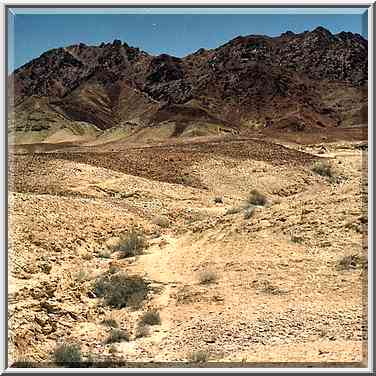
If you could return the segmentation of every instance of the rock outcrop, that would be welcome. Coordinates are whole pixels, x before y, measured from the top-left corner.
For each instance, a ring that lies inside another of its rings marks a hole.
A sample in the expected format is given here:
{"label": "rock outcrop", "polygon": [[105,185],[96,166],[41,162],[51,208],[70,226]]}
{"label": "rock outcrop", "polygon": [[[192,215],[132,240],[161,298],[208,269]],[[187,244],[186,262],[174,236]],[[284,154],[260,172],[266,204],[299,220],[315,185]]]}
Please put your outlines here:
{"label": "rock outcrop", "polygon": [[[97,46],[88,46],[82,43],[67,47],[50,50],[16,70],[9,78],[11,102],[9,127],[11,132],[44,131],[48,134],[53,130],[72,126],[78,122],[84,122],[100,130],[118,127],[130,122],[146,128],[168,121],[173,122],[179,131],[196,122],[204,124],[219,124],[239,130],[243,127],[274,127],[296,131],[312,128],[321,128],[365,124],[367,108],[367,70],[368,42],[361,35],[345,32],[334,35],[321,26],[314,30],[298,34],[288,31],[276,37],[254,35],[238,37],[215,49],[209,50],[201,49],[183,58],[166,55],[152,56],[119,40]],[[171,118],[166,118],[165,113],[173,113]]]}

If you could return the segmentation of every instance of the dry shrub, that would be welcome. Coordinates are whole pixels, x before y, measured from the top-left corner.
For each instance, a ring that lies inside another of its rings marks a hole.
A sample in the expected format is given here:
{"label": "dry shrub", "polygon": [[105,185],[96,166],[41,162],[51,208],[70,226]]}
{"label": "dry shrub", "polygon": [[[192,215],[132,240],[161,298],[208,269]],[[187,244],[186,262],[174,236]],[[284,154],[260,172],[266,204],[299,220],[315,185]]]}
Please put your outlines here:
{"label": "dry shrub", "polygon": [[145,312],[141,318],[141,322],[144,324],[149,325],[157,325],[161,324],[161,320],[159,312],[155,310],[150,310],[152,311]]}
{"label": "dry shrub", "polygon": [[243,211],[244,213],[244,219],[250,219],[254,213],[254,209],[255,210],[257,206],[263,206],[267,205],[268,201],[267,197],[265,195],[254,189],[250,193],[245,201],[239,206],[228,209],[225,214],[227,215],[230,214],[235,214],[239,213]]}
{"label": "dry shrub", "polygon": [[218,196],[214,198],[214,202],[217,203],[218,203],[222,204],[223,202],[223,198],[219,196]]}
{"label": "dry shrub", "polygon": [[135,338],[140,338],[149,336],[150,332],[149,327],[141,322],[139,322],[136,328],[135,333]]}
{"label": "dry shrub", "polygon": [[118,328],[119,326],[118,322],[114,318],[110,317],[105,319],[100,323],[102,324],[112,328]]}
{"label": "dry shrub", "polygon": [[105,304],[116,308],[120,308],[128,306],[134,306],[141,301],[145,299],[149,290],[148,283],[140,277],[136,276],[129,276],[125,273],[119,273],[110,275],[106,274],[96,280],[94,293],[99,297],[103,297]]}
{"label": "dry shrub", "polygon": [[115,328],[116,329],[112,328],[110,334],[105,341],[105,344],[109,344],[114,343],[125,341],[129,341],[129,335],[127,331]]}
{"label": "dry shrub", "polygon": [[253,216],[254,212],[254,211],[256,207],[255,205],[250,205],[249,207],[244,210],[244,219],[249,219]]}
{"label": "dry shrub", "polygon": [[254,189],[255,190],[252,190],[247,198],[246,202],[248,205],[248,207],[252,205],[259,206],[265,206],[267,203],[268,202],[266,196],[258,191]]}
{"label": "dry shrub", "polygon": [[352,254],[353,255],[348,255],[343,257],[338,261],[337,265],[337,269],[340,270],[353,270],[358,268],[358,267],[367,269],[366,268],[368,267],[368,263],[367,259],[363,256]]}
{"label": "dry shrub", "polygon": [[168,228],[170,226],[170,222],[168,218],[165,216],[157,216],[153,218],[152,223],[155,225],[157,225],[162,228]]}
{"label": "dry shrub", "polygon": [[54,360],[57,365],[69,367],[78,367],[78,364],[82,361],[81,356],[81,351],[79,345],[67,343],[63,343],[56,346],[53,355]]}
{"label": "dry shrub", "polygon": [[188,357],[188,361],[194,363],[204,363],[208,362],[210,355],[207,351],[199,350],[201,351],[196,351],[189,354]]}
{"label": "dry shrub", "polygon": [[283,290],[278,287],[274,285],[270,282],[266,280],[262,280],[260,281],[255,281],[253,284],[255,288],[260,292],[264,294],[277,295],[282,295],[287,293],[287,291]]}
{"label": "dry shrub", "polygon": [[98,252],[98,256],[101,258],[103,258],[107,259],[111,258],[111,251],[107,249],[102,249]]}
{"label": "dry shrub", "polygon": [[121,257],[124,258],[128,257],[132,257],[143,254],[144,249],[147,247],[147,242],[143,234],[133,228],[130,232],[121,237],[119,243],[114,247],[114,251],[118,251],[121,252]]}
{"label": "dry shrub", "polygon": [[225,215],[230,215],[239,213],[244,209],[240,207],[233,207],[228,209],[227,209],[225,213]]}
{"label": "dry shrub", "polygon": [[312,171],[319,175],[325,177],[332,178],[334,177],[334,173],[332,167],[330,163],[326,161],[317,161],[313,164],[312,169]]}
{"label": "dry shrub", "polygon": [[199,275],[199,283],[202,284],[206,284],[213,283],[215,280],[216,282],[217,277],[216,273],[212,271],[201,271]]}
{"label": "dry shrub", "polygon": [[37,364],[36,363],[32,361],[27,359],[28,358],[21,357],[20,359],[16,361],[12,364],[12,368],[37,368]]}

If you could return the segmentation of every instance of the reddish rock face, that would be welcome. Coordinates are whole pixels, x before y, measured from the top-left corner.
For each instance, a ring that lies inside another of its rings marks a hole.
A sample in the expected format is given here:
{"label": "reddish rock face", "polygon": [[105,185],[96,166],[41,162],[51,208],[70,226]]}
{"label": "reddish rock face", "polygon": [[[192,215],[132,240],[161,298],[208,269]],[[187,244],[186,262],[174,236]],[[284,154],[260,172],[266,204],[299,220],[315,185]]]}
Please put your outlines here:
{"label": "reddish rock face", "polygon": [[[144,125],[153,125],[160,119],[167,120],[165,114],[174,113],[175,120],[184,118],[184,122],[211,120],[237,128],[254,121],[263,126],[300,130],[315,127],[334,127],[340,125],[349,106],[337,101],[335,105],[327,98],[339,92],[344,96],[351,92],[353,109],[363,111],[366,104],[368,42],[361,35],[343,32],[335,35],[321,27],[312,31],[296,34],[289,31],[278,37],[256,36],[238,37],[213,50],[202,49],[181,59],[168,55],[152,56],[119,40],[97,46],[81,44],[50,50],[15,71],[10,77],[10,94],[14,94],[15,112],[29,111],[27,106],[17,107],[28,99],[33,98],[34,103],[42,98],[50,104],[50,109],[72,120],[86,121],[102,129],[114,127],[123,122],[135,120],[133,108],[137,108],[137,120]],[[127,108],[122,104],[127,100]],[[181,110],[182,116],[176,116]]]}

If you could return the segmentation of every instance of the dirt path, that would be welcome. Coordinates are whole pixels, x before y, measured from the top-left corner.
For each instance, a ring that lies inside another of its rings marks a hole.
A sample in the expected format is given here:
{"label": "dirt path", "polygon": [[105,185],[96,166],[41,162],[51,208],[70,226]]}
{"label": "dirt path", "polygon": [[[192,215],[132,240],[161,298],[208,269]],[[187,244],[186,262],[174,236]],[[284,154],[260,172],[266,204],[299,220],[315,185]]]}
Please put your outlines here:
{"label": "dirt path", "polygon": [[[108,165],[85,158],[78,160],[18,156],[18,168],[22,172],[16,185],[21,190],[11,194],[12,226],[12,253],[17,268],[12,269],[11,306],[15,333],[14,344],[18,355],[35,345],[31,354],[37,360],[51,359],[51,350],[60,339],[79,343],[83,352],[127,361],[186,362],[193,353],[202,352],[210,361],[237,362],[322,362],[331,361],[358,362],[365,358],[362,303],[366,271],[360,263],[345,270],[338,269],[338,262],[348,256],[360,261],[364,251],[362,246],[366,231],[367,215],[363,211],[362,192],[365,184],[363,172],[365,161],[361,151],[351,145],[329,144],[323,154],[320,146],[304,146],[305,163],[289,164],[279,152],[299,158],[295,151],[277,146],[265,160],[260,146],[237,158],[238,146],[229,144],[226,153],[204,150],[205,159],[172,150],[154,157],[165,161],[159,168],[162,175],[148,175],[147,169],[138,169],[151,155],[135,156],[131,175],[111,165],[124,163],[114,154],[108,157]],[[143,277],[155,288],[139,310],[106,307],[92,293],[92,284],[96,277],[108,272],[111,265],[118,266],[121,271]],[[135,259],[117,259],[116,254],[104,256],[106,241],[124,233],[134,226],[143,230],[150,244],[145,253]],[[150,334],[135,339],[134,328],[142,314],[151,309],[158,309],[162,325],[150,325]],[[239,208],[253,188],[266,195],[271,204],[256,209],[248,219]],[[131,341],[105,345],[110,329],[102,324],[104,317],[114,316],[120,328],[131,333]],[[334,182],[311,171],[311,155],[328,156],[339,181]],[[166,182],[164,166],[169,168],[168,174],[175,179],[177,170],[195,176],[206,189],[177,183]],[[152,221],[159,216],[167,217],[171,226],[162,229]],[[212,275],[208,283],[199,282],[204,273]],[[169,157],[182,160],[173,169]],[[271,163],[275,158],[282,163]]]}
{"label": "dirt path", "polygon": [[[190,353],[196,351],[206,351],[212,360],[257,362],[263,359],[260,354],[267,354],[270,362],[299,362],[302,358],[296,351],[296,345],[313,361],[318,362],[334,360],[348,362],[361,361],[363,350],[359,335],[362,318],[357,281],[353,287],[352,299],[345,291],[339,293],[344,281],[361,278],[361,274],[342,276],[342,283],[337,280],[341,273],[333,273],[331,265],[337,261],[331,253],[324,256],[323,250],[313,251],[316,241],[305,239],[308,249],[298,243],[294,244],[284,235],[277,235],[273,224],[276,213],[280,216],[282,208],[275,204],[271,208],[260,209],[252,220],[252,239],[247,239],[242,233],[244,229],[241,217],[228,218],[214,225],[221,215],[220,211],[212,211],[210,227],[196,234],[189,233],[176,237],[166,234],[158,245],[150,247],[147,255],[142,256],[132,270],[137,273],[144,273],[146,277],[163,285],[163,292],[152,301],[161,314],[163,335],[157,334],[159,347],[155,348],[154,359],[186,361]],[[319,203],[309,200],[316,195],[324,197],[332,187],[318,184],[307,186],[302,192],[294,195],[295,205],[291,206],[290,200],[283,205],[294,213],[300,202],[303,211],[312,212],[307,203],[322,211]],[[348,176],[360,153],[333,150],[325,155],[333,160],[341,159]],[[207,285],[199,284],[199,274],[206,271],[215,271],[217,280]],[[289,234],[298,231],[303,234],[303,227],[292,224]],[[313,269],[318,271],[316,276],[306,277]],[[343,195],[347,191],[342,187],[336,194]],[[327,281],[321,281],[321,274],[327,275]],[[316,259],[315,252],[321,252],[321,259]],[[231,332],[231,341],[227,342],[226,336]],[[231,191],[223,191],[224,196],[231,195]],[[333,214],[328,215],[328,207],[325,212],[330,221]],[[198,228],[207,226],[207,219]],[[286,212],[282,217],[288,218],[290,213]],[[334,240],[334,244],[340,244],[339,240]],[[259,228],[256,223],[264,223]],[[328,322],[331,329],[327,333]],[[327,233],[324,238],[329,239]]]}

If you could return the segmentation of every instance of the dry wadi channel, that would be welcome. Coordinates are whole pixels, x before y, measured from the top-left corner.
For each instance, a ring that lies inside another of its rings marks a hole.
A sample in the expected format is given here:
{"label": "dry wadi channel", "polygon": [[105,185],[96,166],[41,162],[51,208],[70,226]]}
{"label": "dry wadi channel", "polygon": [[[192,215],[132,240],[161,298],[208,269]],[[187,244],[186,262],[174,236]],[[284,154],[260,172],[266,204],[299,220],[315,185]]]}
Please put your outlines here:
{"label": "dry wadi channel", "polygon": [[243,139],[239,140],[163,145],[113,150],[47,148],[34,152],[11,147],[9,157],[9,363],[16,366],[71,366],[82,360],[87,366],[168,365],[197,365],[273,363],[342,364],[352,366],[366,363],[367,320],[365,316],[367,283],[367,145],[363,142],[340,141],[308,144],[280,143]]}

